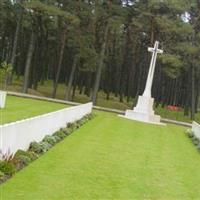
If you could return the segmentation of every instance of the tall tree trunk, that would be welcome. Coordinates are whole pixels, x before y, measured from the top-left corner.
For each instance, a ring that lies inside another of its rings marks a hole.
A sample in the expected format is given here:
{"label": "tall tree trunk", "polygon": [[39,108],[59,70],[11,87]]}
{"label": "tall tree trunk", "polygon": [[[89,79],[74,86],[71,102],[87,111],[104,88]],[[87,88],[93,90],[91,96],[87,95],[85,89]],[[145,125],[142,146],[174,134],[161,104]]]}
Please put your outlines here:
{"label": "tall tree trunk", "polygon": [[75,97],[77,86],[78,75],[77,74],[74,78],[73,85],[72,95],[71,99],[73,102]]}
{"label": "tall tree trunk", "polygon": [[199,83],[200,85],[200,80],[197,80],[196,85],[196,92],[195,105],[195,113],[199,112],[198,111],[199,99],[200,88]]}
{"label": "tall tree trunk", "polygon": [[92,78],[93,77],[91,72],[89,72],[85,75],[87,76],[86,81],[86,83],[84,93],[86,96],[90,97],[91,92],[91,88]]}
{"label": "tall tree trunk", "polygon": [[35,34],[33,30],[32,32],[30,41],[29,46],[27,57],[25,68],[24,79],[22,90],[23,93],[27,93],[28,89],[29,81],[29,76],[31,65],[31,63],[33,55],[35,44]]}
{"label": "tall tree trunk", "polygon": [[67,28],[65,27],[62,34],[61,38],[60,53],[58,64],[58,66],[56,74],[55,81],[53,87],[52,97],[55,98],[56,96],[58,83],[61,69],[63,58],[64,51],[65,47],[66,37]]}
{"label": "tall tree trunk", "polygon": [[184,114],[185,116],[189,116],[189,112],[190,102],[190,95],[187,94],[190,94],[191,90],[190,83],[191,85],[189,77],[186,78],[188,79],[184,81],[188,81],[185,83],[189,83],[186,85],[184,96],[184,101],[185,99],[184,106]]}
{"label": "tall tree trunk", "polygon": [[75,56],[72,68],[69,79],[66,89],[65,94],[65,100],[71,100],[70,97],[71,99],[71,94],[72,86],[74,78],[74,75],[75,73],[78,60],[78,58],[79,57]]}
{"label": "tall tree trunk", "polygon": [[131,28],[130,24],[127,24],[126,30],[126,34],[124,42],[123,59],[123,60],[120,73],[120,79],[119,96],[119,101],[122,102],[123,102],[124,96],[127,95],[128,81],[130,75],[130,71],[133,65],[133,58],[132,49],[131,32]]}
{"label": "tall tree trunk", "polygon": [[105,29],[104,38],[104,39],[101,49],[99,64],[97,69],[95,83],[93,92],[92,97],[92,101],[94,105],[96,105],[97,97],[97,95],[99,88],[101,76],[102,71],[103,67],[105,54],[106,46],[107,39],[108,33],[108,24],[107,24]]}
{"label": "tall tree trunk", "polygon": [[[22,11],[17,22],[17,25],[14,38],[12,53],[10,62],[13,68],[14,68],[15,63],[16,59],[17,48],[18,44],[18,40],[21,26],[22,18],[23,14],[22,13]],[[12,84],[12,74],[13,76],[12,71],[8,76],[7,80],[7,84],[10,85]]]}
{"label": "tall tree trunk", "polygon": [[195,71],[194,66],[192,63],[191,70],[191,119],[194,120],[195,118]]}

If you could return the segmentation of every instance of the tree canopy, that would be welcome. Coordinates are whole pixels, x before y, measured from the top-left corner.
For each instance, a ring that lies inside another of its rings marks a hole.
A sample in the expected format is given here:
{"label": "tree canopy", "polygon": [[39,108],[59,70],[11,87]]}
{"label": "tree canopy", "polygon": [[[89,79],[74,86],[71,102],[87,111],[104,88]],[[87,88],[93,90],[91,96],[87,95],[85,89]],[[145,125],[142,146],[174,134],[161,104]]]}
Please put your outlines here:
{"label": "tree canopy", "polygon": [[175,105],[185,108],[185,115],[190,113],[193,119],[198,108],[200,88],[200,20],[200,4],[198,0],[165,0],[159,1],[153,0],[38,0],[0,0],[0,63],[5,62],[12,65],[12,72],[6,76],[6,83],[11,85],[13,76],[23,77],[22,91],[27,92],[29,87],[37,90],[38,85],[46,80],[53,80],[52,91],[52,97],[56,97],[58,83],[66,83],[65,99],[72,100],[76,89],[90,97],[95,104],[98,100],[98,91],[105,91],[108,100],[112,93],[122,101],[129,101],[136,98],[143,92],[147,76],[151,56],[146,49],[153,45],[156,40],[160,41],[161,48],[165,51],[163,55],[158,57],[153,88],[153,95],[158,105]]}

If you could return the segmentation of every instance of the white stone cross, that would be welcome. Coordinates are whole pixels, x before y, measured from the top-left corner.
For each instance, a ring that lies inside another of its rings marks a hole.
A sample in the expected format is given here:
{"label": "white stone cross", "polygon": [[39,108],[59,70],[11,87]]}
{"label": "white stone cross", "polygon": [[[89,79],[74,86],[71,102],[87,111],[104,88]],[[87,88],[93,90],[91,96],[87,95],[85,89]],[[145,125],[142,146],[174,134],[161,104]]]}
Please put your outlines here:
{"label": "white stone cross", "polygon": [[160,42],[156,41],[154,47],[155,48],[148,48],[148,51],[153,53],[152,56],[149,70],[148,75],[148,76],[145,89],[143,95],[143,96],[147,97],[151,97],[151,92],[153,80],[155,69],[156,62],[157,56],[158,53],[162,54],[163,52],[163,50],[158,49],[159,45],[159,43]]}
{"label": "white stone cross", "polygon": [[154,109],[153,108],[154,102],[154,98],[151,97],[151,91],[153,80],[155,69],[156,60],[158,52],[159,53],[163,53],[163,50],[158,49],[159,43],[160,42],[156,41],[155,44],[154,48],[148,48],[148,52],[149,51],[153,53],[152,57],[148,74],[148,76],[145,89],[143,95],[138,97],[138,100],[136,105],[133,110],[126,110],[125,115],[124,117],[133,120],[141,121],[143,122],[155,124],[160,125],[165,125],[159,121],[161,121],[161,117],[159,115],[155,115]]}

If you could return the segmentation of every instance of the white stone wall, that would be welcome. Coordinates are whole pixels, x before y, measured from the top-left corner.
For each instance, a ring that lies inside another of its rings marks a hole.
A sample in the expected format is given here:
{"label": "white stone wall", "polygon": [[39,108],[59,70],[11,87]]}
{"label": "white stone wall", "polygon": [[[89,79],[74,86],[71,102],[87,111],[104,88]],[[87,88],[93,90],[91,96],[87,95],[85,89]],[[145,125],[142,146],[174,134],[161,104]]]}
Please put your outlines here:
{"label": "white stone wall", "polygon": [[66,127],[67,123],[76,121],[82,118],[83,116],[92,112],[92,103],[83,104],[78,106],[71,107],[53,112],[45,114],[31,118],[15,122],[3,125],[0,126],[0,149],[1,155],[14,154],[18,149],[27,150],[31,142],[35,141],[40,142],[47,134],[50,135],[58,130],[63,127]]}
{"label": "white stone wall", "polygon": [[193,122],[192,127],[192,129],[196,137],[200,139],[200,124],[196,123],[198,122]]}

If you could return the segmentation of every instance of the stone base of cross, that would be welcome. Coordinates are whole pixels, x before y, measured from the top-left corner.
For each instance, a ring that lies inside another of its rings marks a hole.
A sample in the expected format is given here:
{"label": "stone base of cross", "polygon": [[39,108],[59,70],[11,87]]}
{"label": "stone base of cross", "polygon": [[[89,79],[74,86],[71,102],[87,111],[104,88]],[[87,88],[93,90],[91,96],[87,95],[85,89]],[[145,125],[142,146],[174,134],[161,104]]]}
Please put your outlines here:
{"label": "stone base of cross", "polygon": [[154,47],[155,48],[148,48],[148,52],[149,51],[153,53],[150,66],[147,80],[146,85],[144,92],[142,96],[139,96],[138,101],[136,107],[132,110],[126,110],[125,115],[126,116],[122,116],[122,117],[130,119],[148,123],[162,125],[166,125],[160,122],[161,118],[161,117],[157,115],[155,115],[153,108],[154,102],[154,98],[151,97],[151,91],[153,80],[155,69],[156,60],[158,52],[159,53],[163,53],[163,51],[159,49],[158,50],[159,43],[160,42],[156,41]]}
{"label": "stone base of cross", "polygon": [[154,98],[142,96],[139,96],[138,101],[136,107],[132,110],[126,110],[125,115],[126,116],[121,116],[128,119],[129,119],[143,122],[148,123],[160,125],[166,125],[160,122],[162,118],[158,115],[155,115],[155,113],[153,109],[154,99]]}
{"label": "stone base of cross", "polygon": [[7,93],[4,91],[0,91],[0,109],[4,108],[5,106]]}

